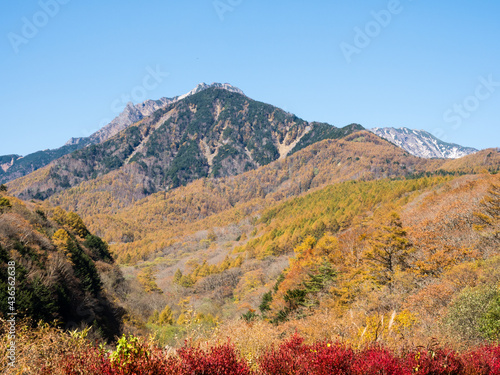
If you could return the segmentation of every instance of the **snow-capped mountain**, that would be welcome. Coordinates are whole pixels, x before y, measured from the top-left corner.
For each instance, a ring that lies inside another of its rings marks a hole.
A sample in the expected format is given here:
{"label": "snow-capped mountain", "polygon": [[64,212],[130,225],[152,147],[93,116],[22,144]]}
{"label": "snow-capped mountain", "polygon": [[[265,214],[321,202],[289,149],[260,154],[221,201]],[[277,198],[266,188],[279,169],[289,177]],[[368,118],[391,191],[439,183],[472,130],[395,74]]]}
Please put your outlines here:
{"label": "snow-capped mountain", "polygon": [[393,128],[387,127],[385,128],[376,128],[370,129],[373,133],[385,139],[402,148],[413,155],[424,158],[443,158],[456,159],[477,152],[475,148],[460,146],[461,145],[447,143],[437,138],[428,132],[421,130],[414,130],[407,128]]}

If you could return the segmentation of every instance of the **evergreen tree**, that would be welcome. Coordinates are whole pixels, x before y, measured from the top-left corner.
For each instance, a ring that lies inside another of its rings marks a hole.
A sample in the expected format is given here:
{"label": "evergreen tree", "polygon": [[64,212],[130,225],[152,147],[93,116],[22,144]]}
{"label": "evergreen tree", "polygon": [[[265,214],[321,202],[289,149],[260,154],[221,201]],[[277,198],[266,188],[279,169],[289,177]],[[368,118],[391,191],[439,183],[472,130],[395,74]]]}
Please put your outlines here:
{"label": "evergreen tree", "polygon": [[88,234],[85,239],[84,245],[92,251],[93,255],[96,259],[101,259],[110,262],[114,262],[111,253],[110,253],[108,244],[99,237],[94,235]]}
{"label": "evergreen tree", "polygon": [[271,310],[271,309],[270,305],[273,299],[272,295],[272,291],[267,291],[269,292],[264,293],[262,297],[262,301],[260,305],[259,304],[259,308],[262,314],[265,314],[266,312]]}

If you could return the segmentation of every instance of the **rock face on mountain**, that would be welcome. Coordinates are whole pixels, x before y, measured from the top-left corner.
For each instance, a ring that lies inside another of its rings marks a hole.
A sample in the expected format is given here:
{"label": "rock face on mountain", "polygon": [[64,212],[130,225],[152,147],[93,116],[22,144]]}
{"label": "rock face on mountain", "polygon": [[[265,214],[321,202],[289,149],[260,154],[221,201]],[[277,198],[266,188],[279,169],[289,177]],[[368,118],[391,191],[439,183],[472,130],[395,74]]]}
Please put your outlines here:
{"label": "rock face on mountain", "polygon": [[421,130],[414,130],[406,128],[375,128],[371,129],[372,132],[402,148],[408,152],[416,156],[426,158],[445,158],[454,159],[475,153],[479,151],[473,148],[460,146],[461,145],[447,143],[440,140],[428,132]]}
{"label": "rock face on mountain", "polygon": [[108,124],[96,132],[89,136],[92,144],[102,143],[112,137],[132,124],[150,115],[155,111],[173,102],[173,99],[167,98],[161,98],[155,101],[151,100],[148,100],[142,103],[135,105],[133,103],[129,102],[121,113]]}
{"label": "rock face on mountain", "polygon": [[353,124],[341,129],[322,123],[310,123],[270,105],[252,100],[237,90],[228,90],[224,87],[213,86],[169,104],[123,130],[104,142],[91,145],[61,158],[42,170],[18,180],[12,185],[13,191],[23,197],[44,199],[58,192],[117,170],[127,174],[129,183],[139,184],[145,195],[161,190],[168,190],[202,177],[218,177],[233,176],[282,158],[320,140],[339,138],[363,129],[360,125]]}
{"label": "rock face on mountain", "polygon": [[0,167],[1,171],[5,172],[13,165],[15,161],[21,158],[21,156],[20,155],[10,154],[12,155],[8,155],[0,156]]}
{"label": "rock face on mountain", "polygon": [[197,94],[198,93],[206,89],[212,88],[219,89],[224,89],[224,90],[236,93],[243,95],[245,95],[243,91],[242,90],[227,83],[221,84],[223,83],[211,83],[213,84],[199,83],[196,88],[185,94],[174,98],[173,100],[181,100],[191,95]]}

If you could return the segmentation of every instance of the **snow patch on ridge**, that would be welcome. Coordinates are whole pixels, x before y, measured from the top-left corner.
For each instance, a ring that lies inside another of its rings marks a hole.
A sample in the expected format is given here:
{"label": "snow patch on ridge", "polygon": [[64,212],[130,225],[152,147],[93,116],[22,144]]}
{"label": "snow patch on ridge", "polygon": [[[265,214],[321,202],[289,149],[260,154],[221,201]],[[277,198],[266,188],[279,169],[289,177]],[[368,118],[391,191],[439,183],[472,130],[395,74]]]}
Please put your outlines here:
{"label": "snow patch on ridge", "polygon": [[477,150],[473,148],[460,146],[461,145],[447,143],[440,140],[428,132],[421,130],[414,130],[406,128],[374,128],[369,131],[393,143],[413,155],[424,158],[445,158],[454,159],[475,153]]}

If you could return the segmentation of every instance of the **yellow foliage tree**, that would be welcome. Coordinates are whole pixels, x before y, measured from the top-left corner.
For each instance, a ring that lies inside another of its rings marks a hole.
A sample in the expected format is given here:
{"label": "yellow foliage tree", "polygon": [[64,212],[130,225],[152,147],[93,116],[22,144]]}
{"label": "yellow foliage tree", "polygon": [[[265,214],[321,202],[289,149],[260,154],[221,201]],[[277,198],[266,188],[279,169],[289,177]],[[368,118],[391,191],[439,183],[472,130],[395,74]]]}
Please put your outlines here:
{"label": "yellow foliage tree", "polygon": [[167,304],[165,307],[159,315],[158,319],[158,323],[161,325],[172,325],[173,323],[173,313],[171,309]]}
{"label": "yellow foliage tree", "polygon": [[412,245],[406,237],[406,230],[403,228],[401,220],[398,214],[394,212],[387,217],[383,219],[387,224],[380,227],[376,230],[369,241],[370,245],[364,256],[368,264],[371,276],[381,285],[388,285],[391,290],[395,273],[400,270],[408,269],[409,265],[409,259],[410,255],[413,251]]}
{"label": "yellow foliage tree", "polygon": [[156,283],[154,273],[153,275],[153,270],[149,267],[147,267],[139,272],[138,276],[138,280],[144,288],[145,291],[149,293],[157,292],[159,293],[163,293],[163,292],[158,286]]}
{"label": "yellow foliage tree", "polygon": [[53,211],[52,219],[56,222],[61,225],[65,225],[66,224],[67,216],[67,212],[60,207],[58,205]]}
{"label": "yellow foliage tree", "polygon": [[54,234],[52,238],[52,240],[55,246],[60,250],[67,252],[68,248],[68,242],[70,239],[70,237],[66,230],[62,229],[58,229]]}
{"label": "yellow foliage tree", "polygon": [[66,216],[66,223],[70,228],[74,230],[79,237],[84,238],[88,235],[89,235],[89,232],[82,219],[77,214],[73,212],[69,212]]}

